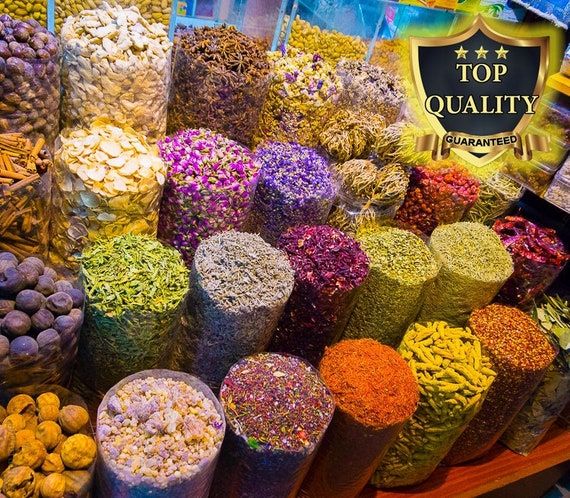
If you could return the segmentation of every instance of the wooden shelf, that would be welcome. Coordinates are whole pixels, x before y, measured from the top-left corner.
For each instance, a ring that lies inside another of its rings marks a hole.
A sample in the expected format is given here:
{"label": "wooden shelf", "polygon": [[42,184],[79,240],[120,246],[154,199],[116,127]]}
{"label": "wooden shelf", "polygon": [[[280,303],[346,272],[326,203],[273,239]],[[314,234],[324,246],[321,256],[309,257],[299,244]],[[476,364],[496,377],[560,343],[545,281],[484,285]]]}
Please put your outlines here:
{"label": "wooden shelf", "polygon": [[361,498],[398,498],[409,497],[438,498],[451,496],[459,498],[473,497],[502,487],[547,469],[556,465],[570,460],[570,431],[555,425],[539,446],[528,456],[524,457],[512,452],[500,444],[496,444],[486,456],[470,464],[453,467],[439,467],[426,482],[417,486],[390,490],[378,490],[369,487],[361,494]]}

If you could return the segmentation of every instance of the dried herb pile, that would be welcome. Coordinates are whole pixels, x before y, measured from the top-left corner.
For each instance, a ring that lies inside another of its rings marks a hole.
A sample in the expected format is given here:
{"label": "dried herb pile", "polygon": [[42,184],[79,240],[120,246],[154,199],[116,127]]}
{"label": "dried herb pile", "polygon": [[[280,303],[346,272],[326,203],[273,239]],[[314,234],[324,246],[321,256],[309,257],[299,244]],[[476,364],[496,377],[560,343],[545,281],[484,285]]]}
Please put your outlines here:
{"label": "dried herb pile", "polygon": [[399,121],[383,129],[376,138],[373,153],[381,162],[397,162],[403,164],[414,166],[428,163],[431,160],[430,153],[416,151],[416,138],[425,134],[422,130],[413,124],[405,121]]}
{"label": "dried herb pile", "polygon": [[289,353],[304,358],[314,365],[318,365],[326,346],[331,344],[341,336],[354,306],[355,291],[367,277],[369,267],[368,258],[356,241],[338,230],[329,226],[305,226],[291,229],[281,236],[278,242],[278,247],[285,252],[295,273],[295,284],[270,345],[270,351]]}
{"label": "dried herb pile", "polygon": [[513,272],[513,264],[510,256],[503,246],[498,236],[489,228],[482,224],[470,222],[461,222],[448,225],[443,225],[435,229],[430,239],[429,245],[435,257],[441,263],[441,269],[435,282],[428,291],[422,308],[417,320],[422,321],[443,320],[454,325],[464,325],[473,310],[486,306],[494,299],[498,291]]}
{"label": "dried herb pile", "polygon": [[344,334],[345,338],[373,338],[382,343],[397,347],[408,326],[414,321],[421,306],[428,288],[438,274],[438,264],[423,241],[410,232],[394,228],[381,228],[358,236],[357,240],[370,259],[370,273],[364,284],[359,288],[357,302]]}
{"label": "dried herb pile", "polygon": [[398,350],[412,370],[419,384],[420,396],[418,409],[404,427],[395,443],[391,446],[372,480],[372,484],[378,487],[392,487],[416,484],[428,478],[463,431],[480,409],[496,375],[490,360],[482,350],[482,344],[468,328],[453,328],[444,322],[430,322],[423,324],[416,323],[408,330]]}
{"label": "dried herb pile", "polygon": [[233,493],[239,496],[255,496],[262,490],[265,496],[295,496],[306,474],[333,415],[334,403],[332,395],[320,378],[316,370],[300,358],[269,353],[261,353],[241,360],[231,368],[220,389],[220,400],[225,412],[228,429],[211,496],[218,498],[226,497]]}
{"label": "dried herb pile", "polygon": [[251,140],[268,87],[271,67],[266,53],[264,43],[240,32],[233,26],[222,25],[213,28],[207,27],[194,29],[183,27],[176,28],[174,43],[174,66],[171,96],[168,111],[168,132],[172,133],[183,129],[205,127],[222,133],[229,138],[250,145]]}
{"label": "dried herb pile", "polygon": [[301,496],[331,496],[345,498],[357,496],[366,485],[388,448],[416,408],[419,396],[417,382],[410,368],[401,356],[392,349],[371,339],[344,340],[327,349],[319,367],[323,380],[334,396],[336,407],[335,414],[314,462],[302,488]]}
{"label": "dried herb pile", "polygon": [[188,304],[190,324],[183,351],[186,363],[183,369],[196,374],[213,388],[217,389],[233,363],[246,356],[263,351],[267,348],[288,299],[293,289],[294,275],[286,254],[270,246],[257,235],[232,231],[226,231],[208,238],[199,245],[191,268],[191,287]]}
{"label": "dried herb pile", "polygon": [[257,179],[259,167],[248,149],[221,135],[206,129],[185,130],[166,138],[159,143],[160,155],[168,166],[166,182],[160,208],[158,235],[179,250],[189,266],[195,250],[201,240],[220,231],[240,228],[247,218]]}
{"label": "dried herb pile", "polygon": [[502,436],[501,441],[515,452],[527,455],[538,445],[570,400],[570,303],[559,296],[545,296],[542,300],[534,305],[531,315],[558,350],[558,355],[539,385],[524,406],[518,413]]}
{"label": "dried herb pile", "polygon": [[258,233],[268,242],[274,244],[282,233],[291,227],[304,224],[317,225],[325,222],[337,193],[337,188],[328,164],[327,160],[313,149],[294,143],[269,142],[256,150],[255,158],[261,166],[261,171],[253,202],[248,226],[249,230]]}
{"label": "dried herb pile", "polygon": [[455,443],[444,461],[450,464],[458,464],[479,457],[489,450],[507,428],[517,413],[521,409],[541,380],[556,356],[556,351],[531,317],[517,309],[497,304],[493,304],[473,312],[468,324],[490,358],[497,375],[480,411]]}
{"label": "dried herb pile", "polygon": [[96,391],[105,391],[127,375],[150,368],[168,367],[172,350],[172,343],[177,340],[184,300],[189,286],[188,272],[179,253],[149,236],[129,235],[96,241],[84,251],[81,260],[81,276],[85,289],[87,300],[84,325],[80,339],[79,365],[83,382]]}
{"label": "dried herb pile", "polygon": [[570,253],[566,251],[563,243],[554,229],[539,226],[520,216],[508,216],[496,221],[493,226],[493,230],[497,233],[513,260],[514,266],[514,273],[500,290],[498,298],[503,303],[524,307],[529,304],[557,278],[570,258]]}

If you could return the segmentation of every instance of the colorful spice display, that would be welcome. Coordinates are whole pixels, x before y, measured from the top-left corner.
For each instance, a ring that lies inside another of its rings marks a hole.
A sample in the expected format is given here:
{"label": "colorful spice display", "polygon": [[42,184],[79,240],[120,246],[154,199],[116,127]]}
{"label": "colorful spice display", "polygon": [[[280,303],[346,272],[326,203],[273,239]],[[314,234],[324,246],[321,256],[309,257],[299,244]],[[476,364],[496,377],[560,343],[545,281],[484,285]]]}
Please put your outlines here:
{"label": "colorful spice display", "polygon": [[508,216],[495,222],[493,228],[500,238],[513,260],[514,266],[514,273],[500,290],[498,298],[502,303],[524,307],[531,303],[533,299],[546,289],[559,275],[570,258],[570,254],[565,249],[563,242],[557,235],[555,230],[539,226],[520,216]]}
{"label": "colorful spice display", "polygon": [[225,422],[222,408],[209,388],[197,378],[184,373],[167,370],[147,370],[127,377],[112,388],[104,397],[97,414],[97,442],[101,457],[98,470],[99,492],[106,496],[136,497],[141,496],[160,496],[172,498],[183,498],[188,497],[207,498],[225,431]]}
{"label": "colorful spice display", "polygon": [[405,96],[400,78],[396,73],[390,73],[379,67],[368,63],[362,60],[354,60],[342,59],[337,66],[337,73],[340,78],[343,90],[339,105],[364,110],[378,114],[384,118],[387,124],[393,124],[398,118],[405,100]]}
{"label": "colorful spice display", "polygon": [[424,166],[412,167],[407,194],[403,204],[396,214],[396,219],[402,226],[425,234],[430,235],[437,226],[461,221],[467,211],[477,199],[479,194],[479,182],[470,176],[455,163],[451,162],[438,163],[434,162]]}
{"label": "colorful spice display", "polygon": [[311,464],[334,412],[334,402],[331,393],[321,380],[316,370],[300,358],[269,353],[262,353],[241,360],[231,368],[220,389],[220,400],[225,412],[228,428],[223,452],[217,469],[211,496],[215,498],[225,498],[229,496],[256,496],[262,488],[264,497],[273,498],[296,495]]}
{"label": "colorful spice display", "polygon": [[308,54],[292,49],[286,51],[270,53],[270,60],[273,64],[269,89],[259,117],[259,123],[254,138],[256,144],[269,140],[273,140],[285,142],[294,141],[307,146],[317,146],[319,141],[318,137],[325,120],[334,109],[341,90],[341,83],[333,68],[317,54]]}
{"label": "colorful spice display", "polygon": [[70,379],[77,352],[78,338],[83,321],[84,293],[67,280],[59,278],[56,272],[37,257],[28,257],[20,261],[12,252],[0,252],[0,391],[3,389],[36,384],[51,384],[66,383]]}
{"label": "colorful spice display", "polygon": [[200,243],[192,265],[190,282],[191,286],[188,302],[189,328],[183,349],[184,370],[196,374],[213,388],[217,389],[232,365],[241,358],[266,350],[288,299],[293,289],[294,273],[285,254],[266,243],[257,235],[232,231],[228,231],[213,236]]}
{"label": "colorful spice display", "polygon": [[43,26],[47,27],[47,8],[48,0],[25,0],[17,2],[10,0],[2,0],[0,3],[0,12],[10,16],[14,19],[25,20],[33,19]]}
{"label": "colorful spice display", "polygon": [[444,225],[435,229],[430,239],[429,245],[435,257],[441,263],[441,268],[433,286],[428,291],[417,321],[426,321],[443,320],[454,325],[464,325],[472,311],[483,307],[490,303],[513,272],[513,261],[503,246],[498,236],[489,228],[482,224],[470,222],[460,222],[449,225]]}
{"label": "colorful spice display", "polygon": [[233,26],[222,25],[211,28],[205,27],[196,29],[179,27],[175,34],[175,55],[173,83],[168,112],[168,132],[172,133],[183,129],[205,127],[221,133],[232,139],[250,146],[269,84],[270,65],[263,42],[241,33]]}
{"label": "colorful spice display", "polygon": [[343,336],[350,338],[373,338],[382,343],[397,347],[410,323],[414,321],[423,302],[426,291],[436,277],[439,267],[426,245],[420,238],[409,232],[394,228],[381,228],[358,236],[357,240],[370,259],[370,273],[364,284],[359,288],[356,305]]}
{"label": "colorful spice display", "polygon": [[150,24],[142,16],[136,7],[123,8],[119,5],[102,2],[100,7],[93,10],[81,10],[76,16],[67,18],[61,30],[61,37],[63,53],[62,75],[63,93],[62,114],[63,122],[66,127],[76,126],[89,127],[92,121],[100,117],[106,117],[131,126],[137,131],[143,133],[149,141],[154,143],[166,133],[167,102],[170,83],[172,44],[169,40],[166,28],[159,23]]}
{"label": "colorful spice display", "polygon": [[497,441],[542,379],[556,356],[556,351],[534,321],[527,315],[518,309],[496,304],[492,304],[484,308],[474,311],[469,320],[469,326],[489,356],[497,375],[480,411],[455,443],[444,461],[449,464],[458,464],[481,456]]}
{"label": "colorful spice display", "polygon": [[337,189],[325,158],[312,149],[293,143],[270,142],[257,149],[255,157],[262,167],[254,198],[248,225],[249,230],[260,234],[263,239],[272,244],[276,243],[279,236],[291,227],[304,224],[317,225],[325,222],[337,193]]}
{"label": "colorful spice display", "polygon": [[[321,29],[319,26],[313,25],[297,16],[291,24],[291,31],[288,41],[288,45],[306,53],[317,53],[325,59],[329,64],[335,64],[341,59],[364,59],[366,55],[367,49],[366,43],[358,37],[347,35],[335,30]],[[289,19],[285,17],[284,22],[284,26],[288,25]]]}
{"label": "colorful spice display", "polygon": [[327,349],[319,368],[324,381],[333,394],[336,406],[335,414],[309,473],[302,486],[301,496],[352,498],[358,496],[370,479],[386,452],[416,408],[419,398],[417,382],[411,370],[402,357],[389,347],[382,345],[371,339],[345,340]]}
{"label": "colorful spice display", "polygon": [[545,296],[541,302],[533,307],[532,316],[559,351],[555,361],[549,369],[539,385],[524,406],[515,417],[501,438],[501,442],[517,453],[527,455],[537,446],[558,417],[564,408],[570,401],[570,302],[558,296]]}
{"label": "colorful spice display", "polygon": [[0,134],[0,250],[12,252],[20,258],[32,255],[47,255],[49,239],[48,230],[49,221],[48,212],[51,183],[51,163],[48,152],[44,147],[45,141],[41,138],[34,143],[27,139],[20,133]]}
{"label": "colorful spice display", "polygon": [[431,158],[429,153],[416,151],[416,139],[425,134],[422,130],[413,124],[405,121],[399,121],[383,129],[376,137],[374,145],[373,155],[377,157],[379,161],[386,163],[395,162],[405,165],[415,166],[421,164],[428,164]]}
{"label": "colorful spice display", "polygon": [[[0,17],[2,28],[0,32],[0,56],[3,60],[0,64],[0,88],[2,92],[2,100],[0,108],[0,133],[14,132],[23,134],[31,140],[44,139],[50,149],[53,145],[59,129],[60,78],[59,55],[59,43],[55,36],[34,19],[19,21],[4,13]],[[21,2],[12,1],[8,2],[17,6]]]}
{"label": "colorful spice display", "polygon": [[354,307],[356,290],[366,278],[369,268],[368,258],[357,242],[337,229],[325,225],[315,226],[306,225],[291,229],[280,237],[278,247],[285,252],[295,273],[295,281],[293,290],[272,339],[269,350],[277,352],[288,353],[304,358],[314,365],[318,365],[326,347],[339,339],[342,334]]}
{"label": "colorful spice display", "polygon": [[444,322],[430,322],[423,324],[416,323],[409,328],[398,350],[412,370],[419,384],[420,396],[418,408],[382,461],[371,482],[377,487],[391,487],[416,484],[428,478],[466,427],[481,408],[497,374],[489,359],[482,351],[481,342],[468,328],[453,328]]}
{"label": "colorful spice display", "polygon": [[254,160],[249,150],[220,135],[205,129],[182,131],[159,142],[160,155],[168,166],[167,177],[160,208],[158,235],[180,251],[186,263],[190,265],[196,248],[202,239],[222,231],[241,228],[247,217],[257,181],[259,167]]}
{"label": "colorful spice display", "polygon": [[3,462],[3,472],[0,477],[1,492],[8,498],[30,497],[59,498],[66,496],[89,496],[92,488],[97,450],[84,401],[78,396],[59,386],[27,387],[17,391],[3,391],[1,395],[0,458]]}
{"label": "colorful spice display", "polygon": [[100,238],[107,238],[128,233],[156,236],[158,223],[158,207],[166,172],[166,167],[154,147],[149,146],[145,138],[129,127],[119,126],[104,118],[94,121],[89,128],[70,130],[60,135],[60,145],[55,161],[50,242],[51,246],[50,256],[52,261],[78,267],[78,259],[84,246]]}
{"label": "colorful spice display", "polygon": [[402,72],[405,61],[409,59],[409,42],[408,38],[404,37],[403,38],[385,39],[380,39],[376,41],[374,50],[370,59],[370,63],[383,68],[384,70],[398,74]]}
{"label": "colorful spice display", "polygon": [[103,392],[127,375],[148,368],[167,366],[172,353],[172,344],[178,337],[185,296],[189,285],[188,272],[179,253],[148,236],[126,234],[110,239],[102,239],[94,242],[83,252],[81,264],[81,276],[85,289],[87,301],[85,322],[80,340],[78,369],[83,382],[93,390]]}

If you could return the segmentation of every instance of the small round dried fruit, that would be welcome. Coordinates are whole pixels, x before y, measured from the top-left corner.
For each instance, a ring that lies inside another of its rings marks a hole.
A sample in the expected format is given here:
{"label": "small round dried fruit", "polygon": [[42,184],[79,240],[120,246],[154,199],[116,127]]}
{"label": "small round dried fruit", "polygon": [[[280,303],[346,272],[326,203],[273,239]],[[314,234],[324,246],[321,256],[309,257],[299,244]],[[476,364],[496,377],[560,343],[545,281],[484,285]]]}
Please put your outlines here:
{"label": "small round dried fruit", "polygon": [[42,409],[41,408],[48,405],[55,405],[59,411],[60,406],[60,402],[59,397],[55,394],[51,392],[47,392],[43,393],[37,397],[36,401],[38,408]]}
{"label": "small round dried fruit", "polygon": [[32,397],[28,395],[23,394],[19,394],[11,398],[6,408],[8,415],[17,414],[32,413],[30,414],[35,415],[36,405]]}
{"label": "small round dried fruit", "polygon": [[16,440],[15,433],[8,427],[4,426],[0,426],[0,462],[7,460],[14,452],[16,448]]}
{"label": "small round dried fruit", "polygon": [[35,488],[35,473],[29,466],[16,466],[5,471],[3,475],[3,482],[2,491],[8,498],[25,498],[30,497],[33,495]]}
{"label": "small round dried fruit", "polygon": [[66,470],[60,455],[53,453],[49,453],[43,463],[41,468],[42,472],[47,474],[56,472],[60,473]]}
{"label": "small round dried fruit", "polygon": [[66,481],[64,476],[60,473],[52,473],[46,477],[43,481],[41,486],[40,491],[42,498],[60,498],[64,497],[65,493],[65,487]]}
{"label": "small round dried fruit", "polygon": [[96,443],[92,438],[83,434],[75,434],[67,439],[62,446],[61,457],[65,466],[73,470],[79,470],[88,468],[95,460],[97,451]]}
{"label": "small round dried fruit", "polygon": [[6,417],[2,423],[2,425],[7,427],[11,429],[15,433],[26,428],[26,419],[22,415],[18,414],[11,414]]}
{"label": "small round dried fruit", "polygon": [[75,471],[67,471],[63,472],[66,482],[66,492],[73,496],[81,496],[90,486],[92,480],[92,476],[89,471],[81,470]]}
{"label": "small round dried fruit", "polygon": [[32,441],[36,439],[34,431],[27,429],[23,429],[25,430],[18,431],[16,434],[16,447],[18,450],[21,449],[24,444],[28,442]]}
{"label": "small round dried fruit", "polygon": [[62,434],[61,433],[58,443],[58,445],[54,448],[53,453],[60,454],[61,454],[61,449],[63,445],[63,444],[68,438],[66,435]]}
{"label": "small round dried fruit", "polygon": [[83,407],[75,405],[67,405],[60,410],[59,417],[59,423],[64,431],[69,434],[74,434],[80,431],[84,427],[86,426],[89,421],[89,414]]}
{"label": "small round dried fruit", "polygon": [[38,418],[39,422],[50,421],[57,421],[59,414],[59,407],[54,404],[52,405],[43,405],[39,410],[38,414]]}
{"label": "small round dried fruit", "polygon": [[56,447],[59,441],[59,437],[62,433],[61,428],[56,422],[52,421],[44,421],[37,426],[36,433],[36,438],[41,441],[47,450],[51,450]]}
{"label": "small round dried fruit", "polygon": [[17,466],[27,466],[36,469],[42,465],[47,455],[46,449],[42,442],[36,439],[32,441],[25,443],[19,451],[13,457],[12,463]]}

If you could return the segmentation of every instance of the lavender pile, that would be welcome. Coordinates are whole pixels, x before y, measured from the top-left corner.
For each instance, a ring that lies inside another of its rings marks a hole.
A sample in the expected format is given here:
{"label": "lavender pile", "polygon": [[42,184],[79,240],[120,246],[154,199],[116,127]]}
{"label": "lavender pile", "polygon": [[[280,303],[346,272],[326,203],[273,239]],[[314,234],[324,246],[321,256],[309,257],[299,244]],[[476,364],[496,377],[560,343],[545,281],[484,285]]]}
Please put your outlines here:
{"label": "lavender pile", "polygon": [[274,244],[282,233],[289,228],[303,224],[317,225],[325,222],[337,193],[337,189],[325,158],[312,149],[293,143],[270,142],[256,150],[256,159],[261,165],[261,172],[254,198],[249,223],[250,230],[260,234],[267,242]]}
{"label": "lavender pile", "polygon": [[247,217],[257,179],[258,168],[250,151],[225,137],[206,129],[182,131],[159,142],[160,155],[169,167],[160,209],[158,236],[179,250],[187,264],[190,264],[196,248],[201,240],[213,234],[230,229],[239,229]]}
{"label": "lavender pile", "polygon": [[362,283],[368,274],[369,265],[368,258],[357,242],[337,229],[324,225],[319,226],[302,226],[291,229],[280,237],[278,247],[286,252],[295,273],[295,282],[293,291],[278,325],[270,347],[272,351],[288,353],[305,358],[314,365],[318,365],[326,347],[340,337],[347,323],[354,304],[355,291]]}

